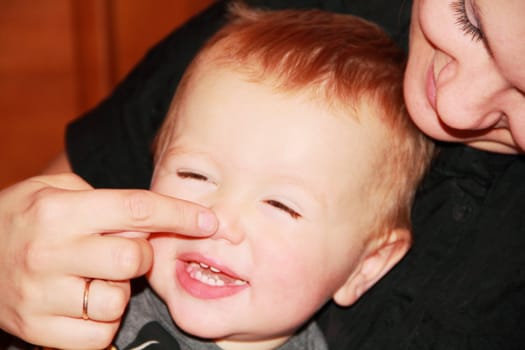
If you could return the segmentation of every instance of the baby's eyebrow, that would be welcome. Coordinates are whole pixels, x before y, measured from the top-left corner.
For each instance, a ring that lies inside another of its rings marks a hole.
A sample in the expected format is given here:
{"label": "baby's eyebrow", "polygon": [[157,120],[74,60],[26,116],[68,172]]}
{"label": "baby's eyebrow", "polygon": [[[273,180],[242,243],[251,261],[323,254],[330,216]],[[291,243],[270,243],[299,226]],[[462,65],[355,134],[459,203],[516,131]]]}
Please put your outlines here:
{"label": "baby's eyebrow", "polygon": [[[306,196],[311,198],[322,206],[326,205],[326,200],[322,193],[322,192],[315,190],[311,185],[307,183],[300,177],[287,174],[278,174],[273,177],[272,181],[279,184],[293,186]],[[217,164],[211,155],[207,152],[191,149],[182,145],[175,145],[167,149],[165,158],[169,160],[175,157],[180,158],[188,157],[189,158],[198,158],[215,165]]]}
{"label": "baby's eyebrow", "polygon": [[292,186],[296,188],[307,196],[312,198],[313,200],[321,205],[325,205],[326,201],[322,193],[316,190],[309,184],[307,184],[302,178],[286,175],[281,175],[276,177],[276,181],[281,184]]}
{"label": "baby's eyebrow", "polygon": [[212,160],[211,156],[207,152],[194,150],[183,146],[174,146],[167,149],[166,153],[167,157],[176,157],[174,156],[181,157],[193,157],[206,158],[210,160]]}
{"label": "baby's eyebrow", "polygon": [[163,157],[162,166],[169,168],[172,168],[172,164],[175,162],[188,160],[189,161],[196,164],[208,164],[214,167],[218,166],[216,162],[212,155],[207,152],[192,149],[182,146],[174,146],[167,149]]}

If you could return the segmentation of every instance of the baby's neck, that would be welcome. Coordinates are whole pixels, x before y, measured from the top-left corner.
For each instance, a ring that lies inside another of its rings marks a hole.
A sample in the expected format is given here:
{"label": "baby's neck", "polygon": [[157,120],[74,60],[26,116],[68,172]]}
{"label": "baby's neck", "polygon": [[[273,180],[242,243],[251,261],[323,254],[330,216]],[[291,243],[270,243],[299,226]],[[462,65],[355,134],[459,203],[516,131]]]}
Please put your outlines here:
{"label": "baby's neck", "polygon": [[224,340],[219,340],[215,342],[221,349],[228,350],[272,350],[277,348],[288,340],[291,336],[284,336],[280,337],[263,340],[255,341],[246,341]]}

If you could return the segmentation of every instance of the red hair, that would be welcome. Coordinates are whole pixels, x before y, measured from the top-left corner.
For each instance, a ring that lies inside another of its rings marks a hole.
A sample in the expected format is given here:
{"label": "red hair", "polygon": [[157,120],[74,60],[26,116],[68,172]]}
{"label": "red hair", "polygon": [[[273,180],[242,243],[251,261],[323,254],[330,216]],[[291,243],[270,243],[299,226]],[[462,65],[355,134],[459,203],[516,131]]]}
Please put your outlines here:
{"label": "red hair", "polygon": [[377,176],[366,184],[370,199],[367,210],[372,214],[373,231],[380,232],[397,227],[410,227],[410,210],[415,190],[431,158],[432,144],[411,122],[404,105],[402,85],[406,57],[404,53],[379,26],[358,17],[316,10],[291,10],[271,11],[251,9],[236,2],[231,8],[231,20],[208,41],[187,70],[176,93],[166,120],[159,136],[159,151],[163,150],[174,131],[177,108],[189,85],[199,81],[193,77],[199,74],[205,74],[206,69],[226,68],[242,74],[250,81],[270,83],[280,92],[287,93],[306,92],[328,107],[360,119],[359,107],[363,102],[372,105],[375,117],[380,118],[387,130],[383,158],[371,161],[377,170]]}

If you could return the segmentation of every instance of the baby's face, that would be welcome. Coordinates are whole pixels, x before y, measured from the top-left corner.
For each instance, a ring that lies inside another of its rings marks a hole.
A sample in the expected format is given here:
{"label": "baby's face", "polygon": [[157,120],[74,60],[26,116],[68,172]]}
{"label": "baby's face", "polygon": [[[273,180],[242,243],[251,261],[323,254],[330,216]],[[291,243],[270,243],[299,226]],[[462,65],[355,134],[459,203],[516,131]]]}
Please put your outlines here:
{"label": "baby's face", "polygon": [[187,239],[172,235],[154,234],[151,239],[155,254],[154,266],[149,276],[150,283],[167,304],[173,318],[181,328],[198,336],[229,341],[280,341],[292,333],[341,288],[362,258],[367,231],[368,211],[378,209],[368,207],[366,183],[373,174],[372,160],[377,159],[378,145],[381,141],[382,129],[368,122],[369,116],[363,114],[360,122],[351,116],[334,115],[303,95],[277,93],[266,85],[246,82],[238,74],[223,70],[214,70],[200,76],[195,85],[190,87],[178,113],[177,132],[159,161],[152,182],[153,191],[199,203],[213,209],[220,222],[217,233],[207,239]]}

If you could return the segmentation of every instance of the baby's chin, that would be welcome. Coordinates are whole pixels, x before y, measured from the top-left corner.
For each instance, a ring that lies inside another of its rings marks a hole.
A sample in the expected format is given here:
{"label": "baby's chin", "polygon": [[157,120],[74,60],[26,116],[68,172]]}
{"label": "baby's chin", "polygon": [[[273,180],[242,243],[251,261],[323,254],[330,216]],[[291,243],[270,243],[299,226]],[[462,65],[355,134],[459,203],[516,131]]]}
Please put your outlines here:
{"label": "baby's chin", "polygon": [[204,340],[208,340],[212,341],[216,339],[229,338],[233,336],[232,327],[224,318],[219,315],[207,314],[200,310],[191,310],[191,308],[182,308],[178,305],[171,305],[169,309],[171,317],[179,329],[192,336]]}
{"label": "baby's chin", "polygon": [[194,337],[198,338],[202,340],[214,341],[217,339],[230,339],[231,334],[224,329],[215,329],[207,328],[198,320],[192,320],[191,322],[185,321],[179,321],[174,318],[175,322],[180,329],[186,333]]}
{"label": "baby's chin", "polygon": [[[243,348],[250,344],[257,343],[261,344],[266,342],[277,345],[268,346],[267,348],[275,348],[286,341],[292,334],[262,334],[255,332],[251,332],[246,329],[234,329],[232,325],[227,325],[222,320],[202,318],[198,316],[184,317],[178,317],[174,312],[170,312],[173,320],[181,330],[190,336],[200,340],[218,343],[223,349],[228,349],[230,344],[238,344],[236,348]],[[238,346],[243,345],[242,347]]]}

